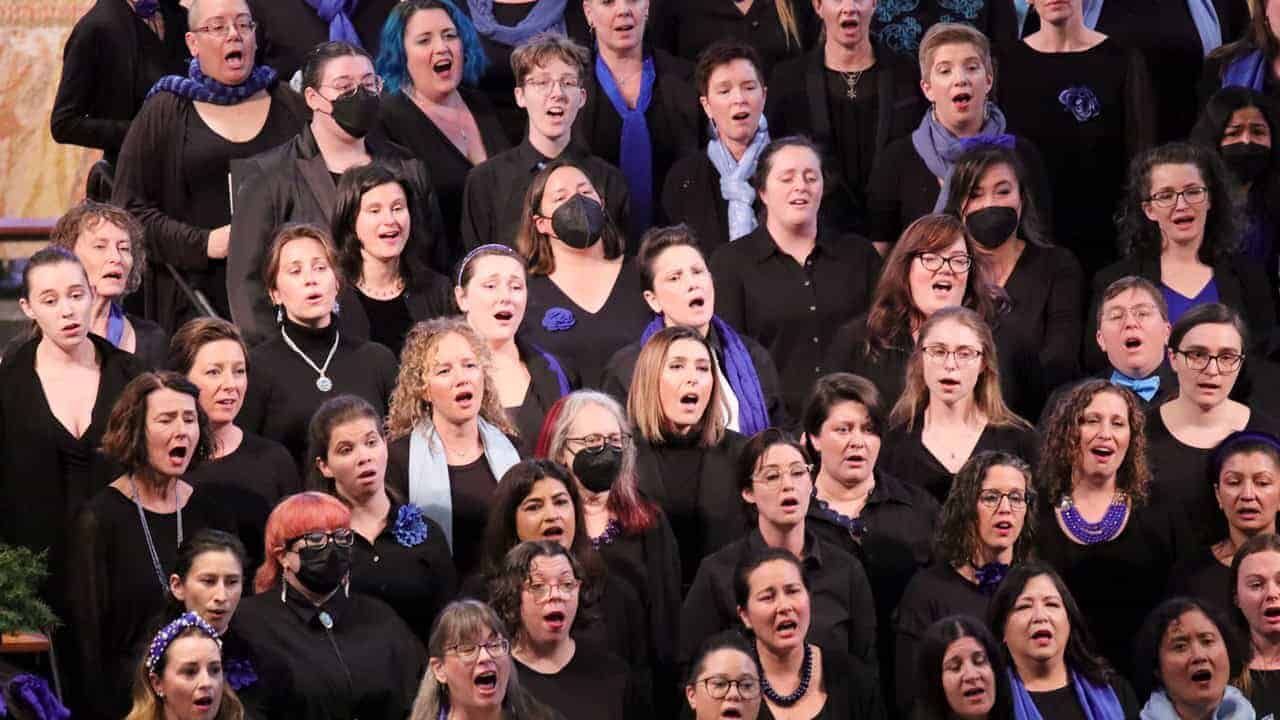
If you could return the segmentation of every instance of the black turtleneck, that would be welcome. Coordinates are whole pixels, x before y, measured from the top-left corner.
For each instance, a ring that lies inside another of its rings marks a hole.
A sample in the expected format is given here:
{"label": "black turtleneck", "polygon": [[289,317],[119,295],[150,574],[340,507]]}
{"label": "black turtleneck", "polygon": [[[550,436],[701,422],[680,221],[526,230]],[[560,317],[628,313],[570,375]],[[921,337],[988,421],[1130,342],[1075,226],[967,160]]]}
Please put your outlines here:
{"label": "black turtleneck", "polygon": [[[386,413],[389,396],[396,382],[397,360],[384,346],[361,339],[339,335],[336,323],[320,329],[301,326],[286,319],[283,328],[298,350],[292,349],[278,330],[266,341],[251,350],[249,385],[244,406],[237,421],[243,429],[283,444],[297,462],[304,476],[309,465],[303,458],[306,451],[308,424],[313,413],[324,401],[342,394],[353,394],[367,400],[381,417]],[[338,345],[326,373],[333,385],[328,392],[323,392],[315,385],[319,375],[298,353],[304,354],[317,367],[323,367],[336,336]]]}

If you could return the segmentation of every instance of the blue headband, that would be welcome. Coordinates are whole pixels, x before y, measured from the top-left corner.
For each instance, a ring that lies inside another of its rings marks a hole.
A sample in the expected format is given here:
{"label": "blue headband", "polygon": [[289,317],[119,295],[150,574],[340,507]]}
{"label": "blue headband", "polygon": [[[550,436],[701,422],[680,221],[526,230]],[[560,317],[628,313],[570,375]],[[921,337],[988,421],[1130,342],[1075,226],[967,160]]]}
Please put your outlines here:
{"label": "blue headband", "polygon": [[1213,451],[1211,463],[1211,483],[1216,485],[1222,466],[1226,460],[1239,446],[1247,444],[1258,444],[1267,446],[1273,449],[1277,455],[1280,455],[1280,439],[1274,435],[1261,431],[1246,430],[1233,432],[1221,441]]}
{"label": "blue headband", "polygon": [[456,286],[462,287],[462,277],[467,266],[474,258],[483,252],[489,251],[498,252],[508,257],[521,261],[522,257],[519,253],[507,245],[499,243],[489,243],[478,246],[464,256],[458,267],[456,281]]}
{"label": "blue headband", "polygon": [[218,632],[214,628],[196,614],[191,612],[186,612],[160,630],[155,636],[149,645],[145,661],[145,665],[149,672],[154,672],[169,646],[180,634],[189,628],[195,627],[217,643],[220,649],[222,644]]}

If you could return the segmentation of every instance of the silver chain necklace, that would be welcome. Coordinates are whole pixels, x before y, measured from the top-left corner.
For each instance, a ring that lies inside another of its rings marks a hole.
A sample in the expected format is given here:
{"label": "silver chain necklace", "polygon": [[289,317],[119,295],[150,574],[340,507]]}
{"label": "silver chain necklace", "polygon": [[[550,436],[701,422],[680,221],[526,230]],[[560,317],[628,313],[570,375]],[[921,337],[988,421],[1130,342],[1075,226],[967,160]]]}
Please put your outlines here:
{"label": "silver chain necklace", "polygon": [[[169,589],[167,578],[162,569],[155,546],[140,498],[137,486],[131,473],[128,477],[132,493],[132,498],[136,506],[140,522],[156,576],[159,582],[163,593],[168,593]],[[182,517],[182,511],[179,498],[180,493],[179,486],[175,483],[174,493],[176,497],[174,501],[177,526],[177,545],[181,545],[184,535]]]}
{"label": "silver chain necklace", "polygon": [[281,334],[288,347],[301,357],[309,366],[320,375],[315,382],[317,389],[325,393],[333,389],[333,383],[327,375],[327,370],[336,352],[341,334],[336,329],[333,344],[322,366],[318,366],[303,352],[297,346],[286,333],[285,329],[281,326]]}

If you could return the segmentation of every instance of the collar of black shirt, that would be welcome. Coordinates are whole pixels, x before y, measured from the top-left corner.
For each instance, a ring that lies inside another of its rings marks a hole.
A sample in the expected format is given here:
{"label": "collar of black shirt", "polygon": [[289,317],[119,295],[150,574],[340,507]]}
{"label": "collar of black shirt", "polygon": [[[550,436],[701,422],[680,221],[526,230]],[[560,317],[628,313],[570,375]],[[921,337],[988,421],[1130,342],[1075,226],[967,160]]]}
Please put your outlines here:
{"label": "collar of black shirt", "polygon": [[[564,159],[579,163],[587,157],[588,153],[575,139],[571,140],[561,155],[556,158],[548,158],[532,146],[527,136],[516,149],[516,156],[519,167],[527,168],[529,175],[535,174],[552,161],[559,159]],[[582,168],[585,172],[587,168]]]}
{"label": "collar of black shirt", "polygon": [[[781,256],[782,252],[768,230],[766,224],[762,223],[750,235],[737,241],[745,244],[753,258],[758,262],[763,263],[776,255]],[[843,239],[833,237],[820,229],[817,235],[813,257],[828,255],[837,258],[843,254],[842,242],[855,242],[860,241],[856,236]]]}
{"label": "collar of black shirt", "polygon": [[[803,556],[802,561],[807,571],[821,570],[823,563],[821,548],[821,544],[815,535],[806,527],[804,534]],[[768,548],[757,526],[746,537],[746,554],[757,551],[762,551]]]}
{"label": "collar of black shirt", "polygon": [[321,629],[325,627],[320,618],[321,612],[326,612],[331,619],[331,629],[339,624],[350,603],[350,599],[344,589],[340,587],[331,597],[319,606],[312,603],[308,598],[286,581],[282,580],[286,586],[285,603],[302,622],[305,626],[316,629]]}

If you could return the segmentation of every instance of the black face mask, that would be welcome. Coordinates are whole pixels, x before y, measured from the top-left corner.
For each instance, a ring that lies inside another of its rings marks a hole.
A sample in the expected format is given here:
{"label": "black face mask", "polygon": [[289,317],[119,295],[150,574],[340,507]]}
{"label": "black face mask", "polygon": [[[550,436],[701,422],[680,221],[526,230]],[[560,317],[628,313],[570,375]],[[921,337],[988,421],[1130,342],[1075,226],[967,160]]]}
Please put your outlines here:
{"label": "black face mask", "polygon": [[343,95],[331,101],[332,109],[331,115],[341,129],[354,138],[362,138],[371,130],[378,118],[380,105],[380,96],[360,86],[354,91]]}
{"label": "black face mask", "polygon": [[600,240],[605,224],[604,211],[600,204],[593,199],[578,193],[564,202],[556,209],[551,217],[553,231],[562,242],[575,249],[587,249]]}
{"label": "black face mask", "polygon": [[622,450],[612,445],[606,444],[598,451],[585,449],[578,452],[573,461],[572,466],[573,473],[586,489],[594,493],[601,493],[609,490],[619,475],[622,461]]}
{"label": "black face mask", "polygon": [[965,224],[978,243],[985,248],[992,249],[1000,247],[1011,237],[1018,227],[1019,220],[1017,212],[1014,208],[1002,206],[990,206],[969,214],[965,219]]}
{"label": "black face mask", "polygon": [[1245,183],[1252,182],[1265,171],[1270,163],[1271,148],[1257,143],[1247,142],[1226,145],[1221,148],[1221,154],[1224,162],[1240,182]]}
{"label": "black face mask", "polygon": [[305,547],[298,551],[300,566],[296,574],[297,579],[305,588],[318,595],[326,595],[334,591],[348,574],[351,563],[351,547],[338,547],[334,542],[330,541],[324,548],[315,548]]}

